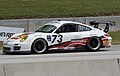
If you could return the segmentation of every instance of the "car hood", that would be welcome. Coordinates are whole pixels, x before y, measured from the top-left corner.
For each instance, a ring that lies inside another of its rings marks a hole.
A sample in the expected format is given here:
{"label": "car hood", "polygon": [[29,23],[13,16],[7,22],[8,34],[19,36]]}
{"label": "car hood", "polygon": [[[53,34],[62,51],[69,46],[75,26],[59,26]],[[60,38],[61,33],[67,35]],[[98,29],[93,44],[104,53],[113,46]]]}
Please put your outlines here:
{"label": "car hood", "polygon": [[45,33],[39,32],[28,32],[24,33],[21,33],[15,34],[9,38],[16,37],[21,36],[21,35],[34,36],[40,36],[45,35]]}

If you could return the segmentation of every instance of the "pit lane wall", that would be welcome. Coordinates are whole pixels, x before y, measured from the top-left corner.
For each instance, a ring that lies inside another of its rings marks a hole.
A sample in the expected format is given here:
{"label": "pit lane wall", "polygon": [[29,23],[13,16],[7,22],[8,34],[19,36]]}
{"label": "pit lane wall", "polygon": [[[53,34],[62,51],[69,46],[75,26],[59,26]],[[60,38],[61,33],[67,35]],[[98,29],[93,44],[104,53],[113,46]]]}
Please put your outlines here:
{"label": "pit lane wall", "polygon": [[109,29],[112,31],[120,31],[120,16],[105,16],[103,17],[85,17],[71,18],[52,18],[38,19],[23,19],[9,20],[0,20],[0,26],[6,26],[13,27],[26,28],[24,29],[28,32],[29,31],[30,32],[34,31],[40,27],[42,25],[48,22],[53,21],[59,20],[74,21],[81,22],[87,24],[89,24],[90,21],[99,20],[111,21],[115,21],[116,22],[116,26],[115,26]]}
{"label": "pit lane wall", "polygon": [[[11,64],[10,62],[6,63],[1,63],[0,61],[0,76],[120,76],[120,66],[118,62],[118,59],[104,59],[88,60],[79,60],[73,59],[72,61],[70,60],[65,60],[63,61],[62,59],[54,61],[53,60],[49,60],[49,59],[48,57],[48,61],[42,61],[30,62],[25,63],[25,61],[18,63],[20,62],[15,62],[14,64],[14,60]],[[29,61],[29,59],[27,60]]]}

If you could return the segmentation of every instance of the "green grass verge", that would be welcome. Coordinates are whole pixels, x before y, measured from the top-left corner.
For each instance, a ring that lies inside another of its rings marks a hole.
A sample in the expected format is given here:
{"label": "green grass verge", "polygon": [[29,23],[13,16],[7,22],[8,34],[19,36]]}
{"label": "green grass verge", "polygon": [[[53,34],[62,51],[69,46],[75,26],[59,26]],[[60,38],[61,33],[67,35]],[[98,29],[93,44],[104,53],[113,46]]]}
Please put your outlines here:
{"label": "green grass verge", "polygon": [[112,44],[120,44],[120,31],[116,31],[118,32],[109,32],[109,33],[112,38]]}
{"label": "green grass verge", "polygon": [[18,19],[25,18],[48,18],[65,17],[74,17],[97,16],[115,15],[119,15],[120,13],[120,0],[0,0],[0,19],[16,19],[20,18]]}
{"label": "green grass verge", "polygon": [[3,46],[3,42],[1,40],[0,42],[0,50],[1,50]]}

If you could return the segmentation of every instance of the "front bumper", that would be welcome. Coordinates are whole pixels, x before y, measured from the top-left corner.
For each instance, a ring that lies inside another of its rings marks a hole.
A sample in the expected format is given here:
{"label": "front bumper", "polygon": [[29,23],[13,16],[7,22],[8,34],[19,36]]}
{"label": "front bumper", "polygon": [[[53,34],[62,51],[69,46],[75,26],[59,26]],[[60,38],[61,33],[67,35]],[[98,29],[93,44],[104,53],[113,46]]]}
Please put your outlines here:
{"label": "front bumper", "polygon": [[30,52],[31,51],[31,47],[30,43],[24,42],[5,42],[3,45],[3,53],[7,53],[16,52]]}

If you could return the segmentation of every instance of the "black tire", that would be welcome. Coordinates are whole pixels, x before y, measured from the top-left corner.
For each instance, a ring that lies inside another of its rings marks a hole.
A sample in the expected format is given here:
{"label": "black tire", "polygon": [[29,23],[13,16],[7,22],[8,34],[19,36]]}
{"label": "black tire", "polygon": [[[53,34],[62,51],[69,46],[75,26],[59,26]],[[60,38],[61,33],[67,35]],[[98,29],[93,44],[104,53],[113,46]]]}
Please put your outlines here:
{"label": "black tire", "polygon": [[31,52],[34,53],[41,54],[39,53],[44,53],[47,49],[47,42],[43,39],[36,39],[33,43],[31,47]]}
{"label": "black tire", "polygon": [[89,51],[96,51],[100,50],[101,44],[101,42],[99,38],[95,37],[91,37],[88,41],[86,45],[86,50]]}

